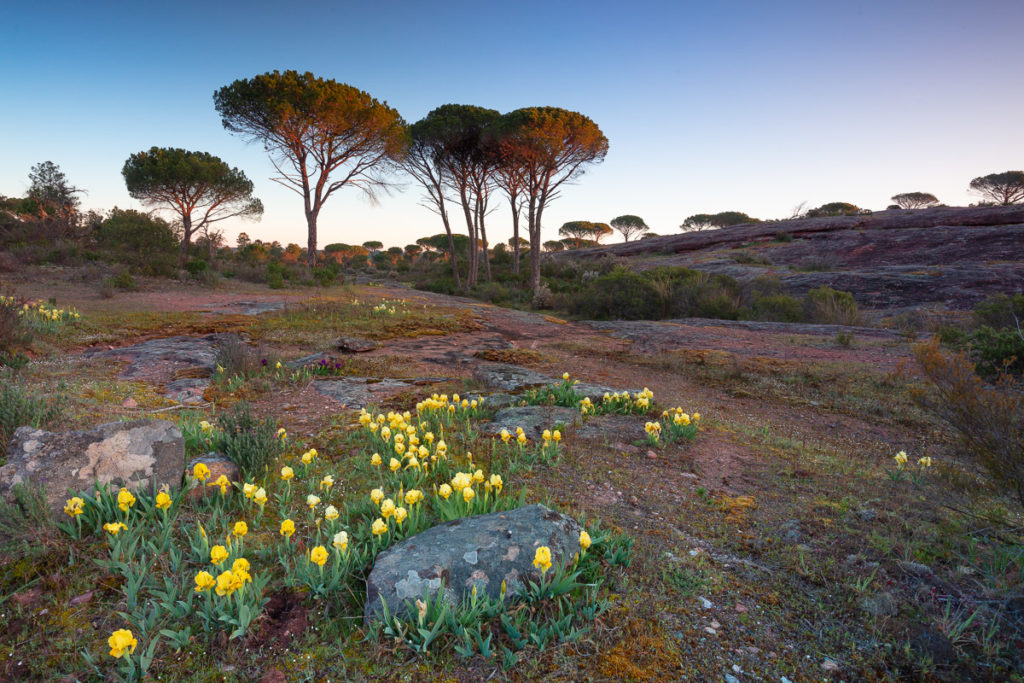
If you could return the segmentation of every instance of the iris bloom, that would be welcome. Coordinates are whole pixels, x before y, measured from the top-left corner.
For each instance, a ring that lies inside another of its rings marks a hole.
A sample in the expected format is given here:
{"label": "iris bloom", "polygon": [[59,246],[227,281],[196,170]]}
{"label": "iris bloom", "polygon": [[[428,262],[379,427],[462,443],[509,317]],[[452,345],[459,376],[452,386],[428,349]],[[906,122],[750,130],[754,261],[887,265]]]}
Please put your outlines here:
{"label": "iris bloom", "polygon": [[232,533],[235,537],[240,538],[244,537],[248,531],[247,523],[243,521],[239,521],[234,524]]}
{"label": "iris bloom", "polygon": [[325,564],[328,558],[328,552],[324,546],[320,545],[313,548],[310,552],[309,558],[311,562],[321,567]]}
{"label": "iris bloom", "polygon": [[372,525],[372,534],[379,536],[387,532],[387,525],[381,518],[377,518]]}
{"label": "iris bloom", "polygon": [[222,545],[214,545],[211,549],[210,555],[211,563],[218,567],[228,558],[229,554],[227,550]]}
{"label": "iris bloom", "polygon": [[280,534],[288,538],[295,532],[295,525],[293,521],[289,519],[287,519],[281,522],[280,529]]}
{"label": "iris bloom", "polygon": [[121,488],[117,497],[118,506],[122,511],[127,512],[135,504],[136,500],[135,496],[126,488]]}
{"label": "iris bloom", "polygon": [[193,467],[193,478],[201,483],[206,481],[212,474],[208,467],[204,463],[200,462]]}
{"label": "iris bloom", "polygon": [[288,466],[283,466],[280,472],[281,478],[286,481],[291,480],[294,476],[294,470]]}
{"label": "iris bloom", "polygon": [[546,546],[541,546],[536,549],[533,565],[541,570],[543,576],[551,566],[551,554],[550,549]]}
{"label": "iris bloom", "polygon": [[126,629],[121,629],[113,632],[108,639],[108,644],[110,647],[110,655],[116,658],[120,658],[127,654],[132,654],[137,647],[137,641],[130,630]]}
{"label": "iris bloom", "polygon": [[216,581],[210,573],[205,571],[200,571],[195,577],[195,592],[205,592],[216,586]]}
{"label": "iris bloom", "polygon": [[81,498],[76,496],[67,500],[63,510],[68,516],[75,517],[84,513],[84,500]]}
{"label": "iris bloom", "polygon": [[345,551],[348,546],[348,536],[346,531],[340,531],[334,535],[333,542],[333,547],[340,551]]}

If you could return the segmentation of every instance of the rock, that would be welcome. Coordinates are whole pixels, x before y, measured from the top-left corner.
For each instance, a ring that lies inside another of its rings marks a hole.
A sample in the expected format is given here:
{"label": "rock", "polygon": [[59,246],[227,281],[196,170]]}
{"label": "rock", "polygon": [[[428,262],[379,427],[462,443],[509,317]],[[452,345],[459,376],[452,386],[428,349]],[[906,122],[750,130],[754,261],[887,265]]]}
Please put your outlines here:
{"label": "rock", "polygon": [[[606,442],[623,438],[623,436],[632,433],[643,434],[643,416],[608,414],[590,416],[579,426],[574,435],[577,439],[585,439]],[[613,446],[628,453],[632,447],[628,444],[616,444]]]}
{"label": "rock", "polygon": [[603,385],[584,382],[580,382],[574,385],[575,392],[581,396],[589,398],[593,403],[601,403],[605,394],[622,393],[624,390],[632,395],[638,394],[640,390],[634,389],[617,389]]}
{"label": "rock", "polygon": [[396,544],[379,555],[367,580],[367,597],[363,620],[367,626],[381,617],[385,600],[391,614],[408,609],[405,602],[424,598],[425,592],[432,597],[443,590],[443,599],[457,605],[474,587],[492,597],[499,597],[502,581],[506,583],[508,596],[517,594],[526,580],[538,581],[541,572],[532,565],[536,548],[543,545],[550,547],[553,565],[568,563],[579,550],[579,533],[583,528],[573,519],[538,504],[507,511],[455,520],[429,529]]}
{"label": "rock", "polygon": [[132,397],[128,397],[122,401],[122,407],[128,409],[133,409],[138,408],[138,403]]}
{"label": "rock", "polygon": [[358,337],[341,336],[335,341],[335,348],[340,351],[346,353],[360,353],[372,351],[378,348],[379,344],[376,341]]}
{"label": "rock", "polygon": [[491,409],[501,409],[513,405],[517,399],[511,395],[503,393],[498,393],[484,396],[484,407]]}
{"label": "rock", "polygon": [[232,334],[213,334],[200,337],[179,336],[150,340],[129,346],[104,350],[87,350],[82,355],[88,357],[109,358],[127,362],[127,366],[121,372],[119,377],[159,381],[167,381],[186,372],[209,375],[214,372],[217,361],[217,346],[228,342],[237,343],[237,336]]}
{"label": "rock", "polygon": [[180,485],[185,462],[183,437],[175,424],[167,421],[149,419],[105,424],[88,431],[51,432],[25,427],[18,428],[8,446],[7,464],[0,468],[0,495],[10,499],[14,485],[21,483],[43,485],[49,506],[57,513],[62,509],[69,489],[73,491],[91,490],[95,479],[100,483],[154,491],[163,484],[174,488]]}
{"label": "rock", "polygon": [[792,519],[783,524],[783,539],[786,543],[793,544],[799,544],[803,538],[799,520]]}
{"label": "rock", "polygon": [[861,601],[861,608],[870,615],[877,617],[884,617],[895,616],[898,612],[898,602],[894,595],[886,590],[873,595],[865,596]]}
{"label": "rock", "polygon": [[385,379],[380,379],[361,377],[343,377],[335,379],[328,379],[316,380],[311,384],[316,391],[341,403],[348,409],[359,409],[375,404],[379,404],[383,399],[400,392],[406,388],[417,384],[417,380]]}
{"label": "rock", "polygon": [[740,683],[739,679],[735,676],[731,674],[727,673],[724,676],[725,683]]}
{"label": "rock", "polygon": [[69,601],[69,606],[79,606],[90,603],[94,596],[94,591],[87,591],[87,592],[74,597]]}
{"label": "rock", "polygon": [[185,404],[194,404],[203,401],[203,396],[210,383],[210,379],[196,378],[183,378],[166,383],[164,387],[164,394],[173,400]]}
{"label": "rock", "polygon": [[543,430],[548,429],[553,429],[556,424],[573,425],[579,420],[580,416],[576,409],[556,406],[523,406],[505,408],[496,413],[492,421],[481,426],[481,432],[486,435],[499,435],[502,429],[506,429],[515,437],[517,427],[522,427],[527,438],[533,442],[541,441]]}
{"label": "rock", "polygon": [[857,516],[863,521],[869,522],[874,520],[877,514],[874,510],[870,509],[862,509],[857,512]]}
{"label": "rock", "polygon": [[922,627],[910,638],[910,645],[913,650],[931,659],[932,663],[938,666],[946,666],[955,661],[956,656],[954,648],[950,640],[942,633],[932,628]]}
{"label": "rock", "polygon": [[839,670],[839,666],[833,659],[826,658],[820,665],[822,670],[828,672],[835,672]]}
{"label": "rock", "polygon": [[[223,475],[232,483],[242,482],[239,466],[225,456],[215,452],[211,452],[205,455],[194,458],[188,463],[186,470],[186,477],[190,479],[194,468],[199,462],[205,464],[212,474],[204,486],[197,486],[188,492],[189,498],[198,499],[212,495],[220,495],[219,488],[207,486]],[[231,495],[233,489],[229,488],[227,495]]]}
{"label": "rock", "polygon": [[548,384],[555,384],[561,381],[537,372],[511,364],[501,363],[484,362],[478,364],[473,373],[473,378],[490,388],[508,392],[516,392],[532,387]]}
{"label": "rock", "polygon": [[906,573],[919,578],[928,578],[933,576],[933,570],[927,565],[909,561],[898,561],[898,566]]}

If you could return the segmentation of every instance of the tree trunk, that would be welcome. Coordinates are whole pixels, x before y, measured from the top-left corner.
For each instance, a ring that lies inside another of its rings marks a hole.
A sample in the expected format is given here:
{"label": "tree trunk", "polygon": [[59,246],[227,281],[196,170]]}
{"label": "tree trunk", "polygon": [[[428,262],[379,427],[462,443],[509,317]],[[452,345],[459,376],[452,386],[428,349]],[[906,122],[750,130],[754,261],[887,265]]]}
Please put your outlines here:
{"label": "tree trunk", "polygon": [[448,239],[448,250],[456,288],[461,288],[461,280],[457,263],[454,240],[448,216],[443,203],[440,203],[439,209]]}
{"label": "tree trunk", "polygon": [[480,240],[480,252],[484,262],[485,270],[485,276],[488,282],[492,282],[492,275],[489,254],[489,247],[486,235],[485,223],[486,205],[477,194],[476,206],[476,210]]}
{"label": "tree trunk", "polygon": [[306,214],[308,231],[307,254],[307,266],[310,272],[315,268],[317,251],[317,213],[307,209]]}
{"label": "tree trunk", "polygon": [[470,206],[470,202],[464,187],[460,187],[460,197],[469,236],[469,265],[466,285],[467,289],[472,288],[477,283],[478,265],[478,248],[475,223],[472,210]]}
{"label": "tree trunk", "polygon": [[537,201],[531,197],[528,215],[528,223],[530,247],[530,287],[533,292],[538,291],[540,284],[540,224],[543,205],[537,206]]}
{"label": "tree trunk", "polygon": [[188,256],[188,249],[191,241],[192,229],[191,214],[184,214],[182,218],[183,233],[179,253],[179,261],[178,265],[179,269],[183,269],[186,264]]}
{"label": "tree trunk", "polygon": [[515,199],[510,196],[510,205],[512,210],[513,220],[513,273],[518,275],[520,267],[519,221],[520,215],[519,207],[516,206]]}

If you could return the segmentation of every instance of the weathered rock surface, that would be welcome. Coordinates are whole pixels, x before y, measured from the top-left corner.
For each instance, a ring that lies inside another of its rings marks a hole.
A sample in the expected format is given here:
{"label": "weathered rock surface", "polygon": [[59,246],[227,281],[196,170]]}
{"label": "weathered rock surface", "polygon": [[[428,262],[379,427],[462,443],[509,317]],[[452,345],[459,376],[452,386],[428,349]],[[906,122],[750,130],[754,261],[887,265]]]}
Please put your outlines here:
{"label": "weathered rock surface", "polygon": [[355,377],[343,377],[335,379],[314,380],[313,387],[316,391],[341,403],[349,409],[358,409],[380,403],[383,399],[396,394],[412,386],[423,386],[443,381],[446,378],[425,378],[403,379]]}
{"label": "weathered rock surface", "polygon": [[577,521],[541,505],[531,505],[514,510],[455,520],[432,528],[398,543],[379,555],[367,580],[367,598],[363,617],[367,626],[382,616],[384,601],[392,614],[407,610],[406,601],[415,602],[426,594],[434,598],[440,590],[448,603],[457,604],[476,586],[478,592],[494,597],[500,596],[502,580],[506,582],[508,596],[516,594],[527,580],[537,581],[541,574],[532,564],[537,546],[550,547],[553,565],[568,563],[579,550],[579,534],[582,528]]}
{"label": "weathered rock surface", "polygon": [[229,334],[212,334],[200,337],[178,336],[150,340],[129,346],[103,350],[91,349],[83,352],[83,356],[124,361],[128,363],[119,375],[123,378],[127,378],[164,381],[173,378],[174,374],[189,371],[204,371],[207,375],[212,374],[216,366],[216,350],[219,345],[229,340],[234,340],[236,336]]}
{"label": "weathered rock surface", "polygon": [[56,511],[62,507],[68,490],[90,490],[96,479],[102,484],[123,485],[133,489],[154,490],[164,484],[175,487],[180,484],[185,463],[183,437],[175,424],[161,420],[139,420],[105,424],[88,431],[51,432],[27,427],[18,428],[8,446],[7,464],[0,468],[0,495],[9,497],[15,485],[21,483],[44,486],[48,503]]}
{"label": "weathered rock surface", "polygon": [[344,353],[362,353],[375,350],[379,345],[377,341],[358,337],[342,336],[337,339],[335,343],[335,348]]}
{"label": "weathered rock surface", "polygon": [[164,394],[173,400],[186,405],[193,405],[203,402],[203,395],[210,384],[210,380],[206,378],[183,378],[165,384],[164,390]]}
{"label": "weathered rock surface", "polygon": [[573,408],[553,406],[522,406],[501,409],[495,415],[492,421],[481,426],[481,433],[488,435],[499,435],[502,429],[506,429],[515,437],[517,427],[522,427],[527,438],[535,442],[540,440],[545,429],[552,429],[558,422],[567,426],[575,424],[581,418],[578,410]]}
{"label": "weathered rock surface", "polygon": [[473,378],[490,388],[502,391],[508,391],[515,392],[535,386],[558,383],[555,379],[544,374],[511,364],[483,362],[477,365],[473,372]]}

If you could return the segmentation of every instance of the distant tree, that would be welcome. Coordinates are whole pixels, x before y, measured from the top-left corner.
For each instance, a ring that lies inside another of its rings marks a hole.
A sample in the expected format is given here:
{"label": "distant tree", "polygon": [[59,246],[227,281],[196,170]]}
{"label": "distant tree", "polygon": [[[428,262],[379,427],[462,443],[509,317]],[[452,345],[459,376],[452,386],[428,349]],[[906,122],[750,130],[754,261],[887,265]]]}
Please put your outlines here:
{"label": "distant tree", "polygon": [[642,240],[661,236],[657,233],[651,232],[646,232],[639,238]]}
{"label": "distant tree", "polygon": [[279,174],[272,179],[302,196],[308,232],[307,265],[311,269],[315,266],[317,250],[317,220],[324,203],[335,192],[348,185],[356,186],[372,198],[385,183],[380,173],[402,154],[405,146],[405,126],[397,111],[354,87],[307,73],[273,71],[246,80],[240,79],[214,93],[215,106],[227,130],[263,144]]}
{"label": "distant tree", "polygon": [[903,209],[917,209],[930,207],[938,204],[939,200],[932,194],[923,192],[910,192],[893,195],[890,200]]}
{"label": "distant tree", "polygon": [[495,128],[502,157],[517,165],[521,177],[527,215],[530,246],[530,286],[535,292],[540,286],[541,229],[544,209],[559,195],[562,186],[583,173],[586,165],[603,161],[608,151],[608,139],[593,121],[580,113],[552,107],[536,107],[517,110],[503,116]]}
{"label": "distant tree", "polygon": [[388,255],[389,262],[393,265],[397,264],[402,258],[404,255],[404,250],[400,247],[395,246],[387,249],[385,253]]}
{"label": "distant tree", "polygon": [[211,224],[230,218],[239,217],[256,219],[263,214],[263,206],[259,199],[252,196],[253,184],[241,170],[231,167],[219,158],[205,152],[193,152],[178,148],[154,148],[131,155],[124,164],[122,172],[129,194],[146,205],[171,212],[181,221],[181,240],[179,252],[179,268],[184,268],[188,255],[188,249],[195,232],[208,231]]}
{"label": "distant tree", "polygon": [[423,248],[417,244],[410,244],[405,246],[404,251],[407,256],[411,262],[415,261],[419,255],[423,252]]}
{"label": "distant tree", "polygon": [[681,231],[699,231],[708,229],[729,227],[735,225],[760,222],[760,220],[752,217],[742,212],[732,211],[728,211],[715,214],[698,214],[690,216],[679,226]]}
{"label": "distant tree", "polygon": [[29,174],[30,186],[28,195],[38,203],[38,208],[43,217],[52,215],[60,220],[69,228],[73,226],[80,202],[77,196],[85,191],[71,186],[59,166],[50,161],[46,161],[32,166]]}
{"label": "distant tree", "polygon": [[854,204],[843,202],[831,202],[806,212],[806,217],[823,217],[832,216],[855,215],[863,213],[862,209]]}
{"label": "distant tree", "polygon": [[372,255],[383,248],[383,244],[381,241],[371,240],[363,243],[362,246],[368,250]]}
{"label": "distant tree", "polygon": [[544,241],[543,246],[544,250],[550,252],[556,252],[565,250],[565,245],[562,241],[554,240]]}
{"label": "distant tree", "polygon": [[646,224],[643,219],[635,215],[623,215],[612,219],[611,226],[620,232],[623,236],[624,241],[628,242],[633,237],[641,238],[644,233],[651,229]]}
{"label": "distant tree", "polygon": [[240,232],[236,239],[236,245],[239,250],[245,249],[251,242],[251,240],[246,232]]}
{"label": "distant tree", "polygon": [[1024,201],[1024,171],[1007,171],[1000,173],[995,173],[973,179],[970,183],[970,190],[995,203],[1003,205],[1015,204]]}
{"label": "distant tree", "polygon": [[572,240],[573,248],[581,248],[585,242],[599,243],[602,238],[612,233],[612,228],[606,224],[587,221],[572,221],[564,224],[559,230],[559,234],[569,240]]}

